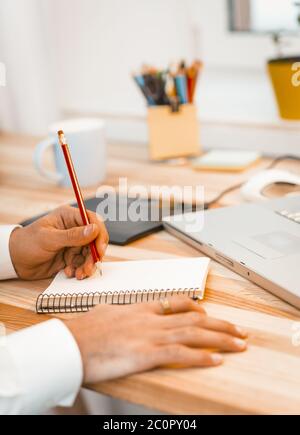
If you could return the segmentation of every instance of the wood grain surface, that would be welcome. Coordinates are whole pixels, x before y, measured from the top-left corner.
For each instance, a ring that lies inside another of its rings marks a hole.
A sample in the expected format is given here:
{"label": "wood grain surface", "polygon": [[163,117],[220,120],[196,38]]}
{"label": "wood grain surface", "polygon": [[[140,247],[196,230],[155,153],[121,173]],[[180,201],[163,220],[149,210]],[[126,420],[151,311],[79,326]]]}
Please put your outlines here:
{"label": "wood grain surface", "polygon": [[[160,369],[111,382],[90,386],[93,390],[168,413],[221,414],[257,413],[288,414],[300,412],[300,348],[293,343],[293,335],[300,319],[300,311],[213,261],[203,304],[210,315],[227,319],[240,325],[249,331],[249,350],[242,354],[225,355],[225,363],[222,367],[207,369]],[[46,211],[73,199],[72,191],[58,187],[41,178],[34,169],[32,157],[37,138],[7,135],[0,135],[0,224],[16,223],[32,215]],[[206,201],[214,198],[219,192],[248,178],[250,173],[267,165],[268,161],[263,161],[257,166],[240,174],[194,172],[187,166],[171,166],[161,163],[149,163],[145,148],[137,145],[114,144],[109,146],[108,174],[105,184],[117,186],[119,177],[128,177],[130,185],[138,184],[205,185]],[[37,295],[47,287],[49,280],[33,282],[13,280],[0,282],[0,319],[9,333],[48,319],[48,317],[35,314],[35,302]],[[109,246],[106,259],[110,261],[115,260],[154,259],[202,255],[195,250],[165,232],[161,232],[136,242],[126,247]],[[225,197],[220,206],[242,202],[237,191]],[[299,167],[290,163],[281,165],[299,173]],[[97,186],[84,191],[85,196],[94,196]],[[51,165],[50,155],[46,163]]]}

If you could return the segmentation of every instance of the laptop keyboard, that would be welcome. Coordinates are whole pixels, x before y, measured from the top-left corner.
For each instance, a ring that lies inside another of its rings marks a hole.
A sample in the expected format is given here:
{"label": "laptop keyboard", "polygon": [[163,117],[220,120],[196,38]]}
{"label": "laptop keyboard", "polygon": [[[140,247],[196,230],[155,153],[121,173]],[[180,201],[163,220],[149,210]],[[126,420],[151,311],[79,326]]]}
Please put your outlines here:
{"label": "laptop keyboard", "polygon": [[278,214],[283,217],[299,224],[300,224],[300,211],[297,212],[293,211],[293,212],[286,210],[280,210],[282,211],[277,211],[277,215]]}

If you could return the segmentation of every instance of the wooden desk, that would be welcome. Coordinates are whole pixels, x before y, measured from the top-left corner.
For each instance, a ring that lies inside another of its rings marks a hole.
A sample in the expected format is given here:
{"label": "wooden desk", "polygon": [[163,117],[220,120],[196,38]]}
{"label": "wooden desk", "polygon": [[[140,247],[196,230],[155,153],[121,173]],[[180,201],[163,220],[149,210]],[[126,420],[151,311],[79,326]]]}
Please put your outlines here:
{"label": "wooden desk", "polygon": [[[246,353],[227,355],[223,366],[209,369],[157,370],[115,381],[92,386],[94,390],[122,399],[166,412],[175,413],[300,413],[300,347],[292,346],[293,321],[300,321],[300,312],[296,309],[213,261],[211,272],[207,284],[205,306],[209,314],[232,321],[248,329],[250,333],[249,349]],[[1,135],[0,142],[0,223],[16,223],[29,216],[52,208],[72,199],[72,191],[54,186],[39,177],[32,166],[32,155],[36,138]],[[168,167],[162,164],[149,164],[145,148],[136,146],[110,145],[109,154],[107,184],[118,185],[118,176],[127,177],[130,184],[204,184],[206,191],[206,199],[212,199],[219,191],[249,177],[249,171],[240,175],[192,172],[189,168]],[[36,296],[48,286],[49,280],[34,282],[10,281],[0,283],[0,318],[9,332],[46,320],[46,316],[37,316],[34,311]],[[109,246],[107,260],[162,258],[200,255],[197,251],[164,232],[161,232],[134,243],[127,247]],[[236,203],[241,200],[237,192],[227,196],[222,204]],[[95,189],[85,190],[85,195],[94,195]],[[296,165],[289,164],[291,170],[300,171]],[[267,163],[262,161],[261,168]]]}

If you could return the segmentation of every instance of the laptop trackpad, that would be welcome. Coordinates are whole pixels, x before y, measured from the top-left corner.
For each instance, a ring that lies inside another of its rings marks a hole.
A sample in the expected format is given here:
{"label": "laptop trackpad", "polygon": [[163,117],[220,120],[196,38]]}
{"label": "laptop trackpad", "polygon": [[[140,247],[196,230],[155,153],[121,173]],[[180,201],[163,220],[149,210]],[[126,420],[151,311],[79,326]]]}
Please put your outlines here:
{"label": "laptop trackpad", "polygon": [[300,248],[300,237],[294,235],[283,231],[278,232],[274,232],[266,233],[252,236],[241,237],[233,241],[236,242],[235,243],[253,253],[265,259],[272,259],[279,258],[299,252]]}

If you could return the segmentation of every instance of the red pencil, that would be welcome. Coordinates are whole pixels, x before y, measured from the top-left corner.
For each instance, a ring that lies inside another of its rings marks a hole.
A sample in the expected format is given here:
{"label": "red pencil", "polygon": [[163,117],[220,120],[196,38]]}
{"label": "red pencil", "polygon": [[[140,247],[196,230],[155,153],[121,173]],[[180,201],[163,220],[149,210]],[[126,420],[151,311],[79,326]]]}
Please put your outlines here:
{"label": "red pencil", "polygon": [[[64,135],[64,133],[61,129],[58,133],[58,136],[60,144],[61,145],[65,160],[73,188],[76,198],[79,210],[80,210],[81,217],[84,225],[88,225],[90,224],[87,212],[78,180],[72,160],[69,148]],[[91,252],[95,264],[99,263],[101,260],[94,241],[89,244]],[[102,269],[100,263],[100,272],[102,276]]]}

